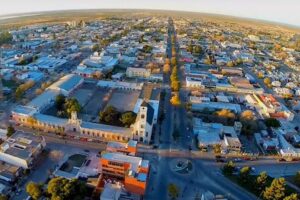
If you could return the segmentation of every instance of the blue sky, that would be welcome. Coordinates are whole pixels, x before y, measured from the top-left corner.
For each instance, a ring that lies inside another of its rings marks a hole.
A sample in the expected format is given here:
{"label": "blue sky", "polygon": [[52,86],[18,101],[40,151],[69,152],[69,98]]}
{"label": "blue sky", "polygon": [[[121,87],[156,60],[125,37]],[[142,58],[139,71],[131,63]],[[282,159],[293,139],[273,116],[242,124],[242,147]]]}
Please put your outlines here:
{"label": "blue sky", "polygon": [[108,8],[135,8],[152,9],[175,10],[180,10],[202,12],[218,14],[222,14],[243,17],[260,19],[278,22],[300,26],[300,0],[0,0],[0,15],[19,13],[23,13],[41,11],[75,9],[85,9]]}

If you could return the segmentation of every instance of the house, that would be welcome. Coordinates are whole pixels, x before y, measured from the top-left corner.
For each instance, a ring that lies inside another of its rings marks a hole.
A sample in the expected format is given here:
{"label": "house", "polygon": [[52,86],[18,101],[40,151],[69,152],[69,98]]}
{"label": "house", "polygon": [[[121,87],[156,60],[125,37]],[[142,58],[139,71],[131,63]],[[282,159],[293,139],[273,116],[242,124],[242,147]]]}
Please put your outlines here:
{"label": "house", "polygon": [[1,144],[0,149],[0,160],[10,164],[13,165],[27,169],[31,167],[34,161],[39,155],[46,145],[44,138],[41,136],[36,136],[29,134],[25,134],[21,132],[17,132],[14,134],[3,143]]}
{"label": "house", "polygon": [[128,67],[126,71],[126,76],[132,78],[130,77],[135,77],[146,78],[150,77],[151,73],[151,70],[150,69],[142,68]]}

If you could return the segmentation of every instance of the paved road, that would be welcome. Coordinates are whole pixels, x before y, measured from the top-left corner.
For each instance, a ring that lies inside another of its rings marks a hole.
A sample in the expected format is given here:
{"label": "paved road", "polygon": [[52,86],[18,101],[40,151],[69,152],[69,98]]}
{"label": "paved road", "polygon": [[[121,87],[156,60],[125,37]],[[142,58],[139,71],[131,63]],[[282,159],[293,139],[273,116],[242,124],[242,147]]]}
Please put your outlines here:
{"label": "paved road", "polygon": [[[167,188],[169,183],[174,183],[180,188],[180,195],[179,199],[193,199],[198,192],[200,194],[208,190],[217,194],[221,194],[225,195],[230,199],[240,199],[247,200],[256,199],[253,195],[236,185],[221,175],[219,168],[212,160],[201,159],[201,157],[196,156],[191,152],[188,149],[192,142],[191,132],[187,129],[188,121],[185,108],[183,107],[173,107],[169,101],[171,94],[170,89],[166,89],[166,93],[164,105],[165,117],[162,123],[162,133],[160,137],[161,142],[158,150],[150,150],[148,149],[140,150],[142,156],[150,161],[150,177],[145,197],[145,199],[168,199],[168,195]],[[178,159],[182,159],[184,158],[189,159],[193,166],[191,172],[188,174],[180,174],[172,170],[173,168],[172,163]],[[167,52],[167,56],[171,58],[171,53],[172,46],[170,37],[176,34],[174,28],[173,21],[169,19],[169,24]],[[187,92],[184,88],[179,92],[180,100],[184,103],[186,100],[186,96]],[[172,133],[174,129],[178,130],[180,133],[180,137],[178,141],[173,141]],[[179,78],[183,86],[184,84],[184,78],[183,71],[179,70]],[[169,82],[169,77],[165,76],[164,85]],[[176,49],[178,49],[178,44],[176,41]]]}

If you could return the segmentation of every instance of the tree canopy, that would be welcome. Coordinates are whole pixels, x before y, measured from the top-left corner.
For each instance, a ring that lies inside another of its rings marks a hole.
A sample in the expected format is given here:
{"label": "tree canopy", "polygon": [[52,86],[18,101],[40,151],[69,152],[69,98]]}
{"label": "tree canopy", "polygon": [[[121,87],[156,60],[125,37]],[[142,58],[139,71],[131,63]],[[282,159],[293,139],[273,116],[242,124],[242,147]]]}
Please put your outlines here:
{"label": "tree canopy", "polygon": [[2,45],[6,43],[10,43],[12,40],[13,39],[12,34],[7,31],[4,31],[0,33],[0,45]]}
{"label": "tree canopy", "polygon": [[26,186],[26,191],[29,195],[30,196],[35,200],[39,199],[42,195],[42,189],[41,185],[38,184],[33,182],[29,182]]}
{"label": "tree canopy", "polygon": [[269,118],[265,120],[265,122],[266,126],[270,128],[271,127],[277,128],[280,127],[280,123],[277,119],[273,118]]}
{"label": "tree canopy", "polygon": [[13,126],[11,125],[10,124],[7,128],[7,132],[6,136],[8,137],[12,136],[15,132],[15,130]]}
{"label": "tree canopy", "polygon": [[263,193],[263,198],[266,200],[280,200],[284,198],[285,196],[286,189],[285,188],[285,179],[283,178],[279,178],[277,179],[273,179],[273,180],[270,186],[266,188],[264,192]]}
{"label": "tree canopy", "polygon": [[63,200],[68,200],[70,199],[75,200],[79,200],[84,199],[85,196],[87,191],[84,183],[76,179],[69,180],[61,177],[56,177],[58,178],[54,178],[49,181],[47,191],[51,197],[51,200],[58,200],[56,199]]}

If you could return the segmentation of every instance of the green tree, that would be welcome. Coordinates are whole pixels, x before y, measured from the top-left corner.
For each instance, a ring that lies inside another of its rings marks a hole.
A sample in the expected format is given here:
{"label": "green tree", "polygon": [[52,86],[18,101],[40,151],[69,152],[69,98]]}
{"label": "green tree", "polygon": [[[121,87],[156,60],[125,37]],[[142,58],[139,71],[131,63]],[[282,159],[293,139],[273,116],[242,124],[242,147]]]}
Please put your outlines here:
{"label": "green tree", "polygon": [[7,128],[7,132],[6,136],[8,137],[12,136],[15,132],[15,130],[13,126],[11,125],[10,124]]}
{"label": "green tree", "polygon": [[273,180],[270,186],[266,188],[264,192],[263,193],[263,198],[266,200],[280,200],[284,198],[285,196],[285,179],[283,178],[279,178],[277,179],[273,179]]}
{"label": "green tree", "polygon": [[298,171],[294,177],[294,182],[299,188],[300,186],[300,171]]}
{"label": "green tree", "polygon": [[107,106],[104,110],[99,113],[99,118],[100,122],[103,122],[109,124],[113,124],[117,122],[119,118],[120,114],[115,107],[111,106]]}
{"label": "green tree", "polygon": [[220,144],[217,144],[213,146],[214,153],[217,155],[221,154],[221,151],[222,149]]}
{"label": "green tree", "polygon": [[181,103],[180,99],[178,95],[179,94],[176,94],[172,96],[170,100],[170,103],[174,106],[179,106]]}
{"label": "green tree", "polygon": [[76,179],[69,180],[61,177],[57,177],[50,180],[48,184],[47,191],[50,196],[51,196],[51,200],[71,200],[69,199],[76,200],[80,200],[84,199],[85,196],[87,191],[84,183]]}
{"label": "green tree", "polygon": [[171,60],[171,64],[172,66],[176,66],[177,65],[177,61],[176,57],[172,57]]}
{"label": "green tree", "polygon": [[6,43],[10,43],[11,42],[13,38],[12,34],[7,31],[4,31],[0,33],[0,45],[2,45]]}
{"label": "green tree", "polygon": [[180,192],[179,188],[174,184],[172,183],[168,185],[168,193],[171,198],[172,199],[176,199],[179,195]]}
{"label": "green tree", "polygon": [[63,110],[64,105],[66,101],[66,99],[64,95],[62,94],[58,94],[60,95],[56,96],[55,101],[55,106],[57,110]]}
{"label": "green tree", "polygon": [[267,185],[268,176],[266,172],[264,172],[266,171],[262,172],[258,175],[260,176],[257,176],[256,181],[256,186],[258,187],[256,187],[259,194],[264,190]]}
{"label": "green tree", "polygon": [[280,127],[280,123],[277,119],[273,118],[269,118],[265,120],[265,122],[266,126],[270,128],[271,127],[277,128]]}
{"label": "green tree", "polygon": [[71,116],[72,111],[73,112],[78,112],[76,113],[80,112],[81,108],[81,106],[78,101],[78,100],[74,98],[70,98],[68,99],[67,99],[64,105],[66,112],[69,115],[67,116]]}
{"label": "green tree", "polygon": [[232,175],[235,169],[235,165],[234,162],[230,161],[228,162],[223,166],[222,170],[225,175]]}
{"label": "green tree", "polygon": [[41,185],[38,184],[33,182],[29,182],[26,186],[26,192],[35,200],[36,200],[42,197],[42,189]]}
{"label": "green tree", "polygon": [[136,114],[133,112],[126,112],[122,114],[120,120],[126,127],[130,127],[130,125],[134,123],[136,119]]}
{"label": "green tree", "polygon": [[295,193],[294,193],[290,195],[285,197],[283,200],[299,200],[300,196]]}
{"label": "green tree", "polygon": [[241,169],[239,173],[239,179],[243,184],[247,183],[245,184],[249,184],[250,176],[251,168],[248,166],[246,166],[242,168]]}

